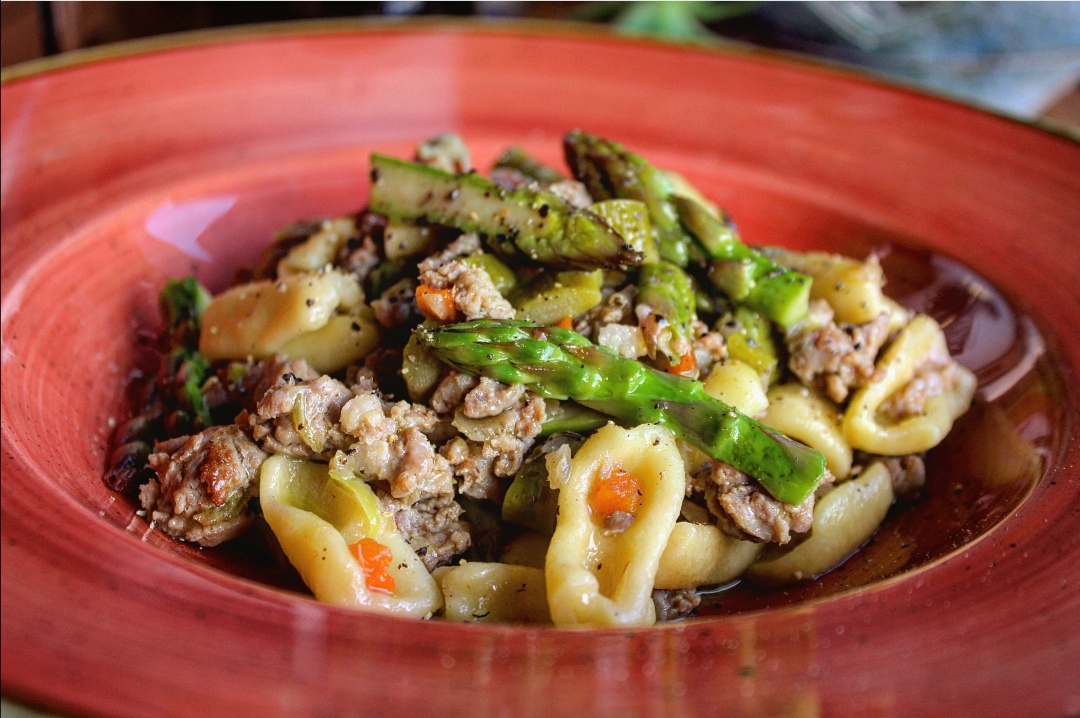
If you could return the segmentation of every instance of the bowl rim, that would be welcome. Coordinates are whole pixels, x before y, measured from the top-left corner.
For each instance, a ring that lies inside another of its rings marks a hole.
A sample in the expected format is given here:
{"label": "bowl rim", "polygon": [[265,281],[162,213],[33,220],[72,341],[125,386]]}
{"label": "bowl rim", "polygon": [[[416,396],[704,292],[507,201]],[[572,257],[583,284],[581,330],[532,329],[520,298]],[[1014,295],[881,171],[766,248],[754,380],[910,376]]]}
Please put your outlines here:
{"label": "bowl rim", "polygon": [[837,74],[854,80],[907,92],[962,106],[1075,142],[1080,145],[1080,128],[1049,118],[1023,118],[951,93],[826,57],[818,57],[791,50],[764,47],[720,36],[682,41],[636,33],[621,32],[612,26],[584,21],[537,18],[487,18],[431,15],[398,18],[374,16],[304,19],[196,29],[118,41],[64,52],[11,65],[0,70],[0,86],[46,74],[97,63],[208,45],[251,42],[283,37],[377,33],[399,33],[438,32],[476,34],[520,34],[543,37],[568,36],[604,41],[627,42],[672,49],[745,56],[790,66],[797,65]]}
{"label": "bowl rim", "polygon": [[[43,66],[38,71],[4,78],[5,83],[47,72],[55,71],[92,62],[104,61],[169,50],[221,44],[216,36],[221,35],[224,42],[259,40],[270,37],[296,35],[280,24],[269,26],[271,32],[262,32],[262,28],[248,28],[202,31],[169,37],[185,37],[197,36],[196,41],[179,45],[172,43],[169,38],[156,38],[146,41],[134,41],[106,47],[125,51],[113,53],[101,47],[99,56],[96,48],[85,51],[86,55],[75,58],[75,62],[62,62],[38,61],[31,64]],[[406,33],[431,31],[464,32],[468,34],[516,34],[517,21],[506,26],[480,25],[472,22],[412,21],[379,21],[375,23],[362,20],[345,23],[349,27],[341,28],[338,21],[308,21],[287,24],[301,26],[303,36],[354,34],[355,26],[362,26],[361,32],[401,31]],[[680,48],[694,53],[711,52],[770,60],[791,68],[793,61],[784,54],[752,48],[705,48],[661,41],[627,38],[608,31],[596,31],[594,27],[573,25],[572,36],[620,43],[637,42],[669,48]],[[820,599],[814,599],[789,606],[742,613],[729,616],[715,616],[702,621],[660,627],[678,632],[697,626],[719,622],[743,623],[768,613],[797,613],[802,609],[824,602],[841,601],[851,602],[853,593],[863,595],[876,589],[891,586],[894,580],[906,580],[917,576],[917,572],[875,582],[869,586],[843,592]],[[884,81],[865,73],[811,60],[797,58],[794,64],[810,66],[820,72],[823,68],[842,76],[879,86],[885,86],[923,96],[934,95]],[[223,576],[231,582],[238,580],[249,586],[255,586],[257,595],[269,590],[274,596],[286,596],[285,601],[293,597],[278,589],[253,581],[228,574],[208,566],[192,566],[184,564],[186,569],[196,571],[202,579],[221,584]],[[967,543],[958,550],[927,566],[937,566],[942,561],[952,560],[959,552],[969,550],[996,532],[995,528]],[[1041,487],[1042,479],[1032,487],[1023,501],[998,523],[1008,521],[1031,500]],[[490,635],[504,635],[520,632],[520,626],[487,626],[484,632]],[[1069,389],[1077,387],[1076,377],[1067,375],[1080,369],[1080,364],[1074,366],[1070,364],[1062,368],[1065,375],[1061,377]],[[651,629],[599,629],[602,633],[637,636]],[[1046,130],[1035,124],[995,113],[988,113],[1012,121],[1029,129]],[[473,631],[478,627],[460,627],[444,626],[443,630],[448,632]],[[1065,434],[1059,452],[1069,451],[1069,444],[1076,439]],[[535,36],[543,38],[566,36],[537,29]],[[529,631],[552,632],[547,627],[528,627]],[[1079,415],[1066,417],[1074,429]],[[984,112],[968,104],[954,102],[977,112]],[[566,24],[542,22],[543,26],[557,25],[562,28]],[[530,29],[537,28],[537,23],[526,22]],[[157,554],[162,553],[151,547],[145,547]],[[138,541],[138,536],[132,535],[129,540]],[[343,608],[350,616],[356,612]],[[941,101],[952,102],[946,98],[937,97]],[[179,556],[168,557],[179,562]],[[1064,468],[1060,463],[1056,463],[1058,469]],[[1075,400],[1076,393],[1069,391]],[[325,607],[335,612],[334,607]],[[126,51],[130,45],[134,50]]]}

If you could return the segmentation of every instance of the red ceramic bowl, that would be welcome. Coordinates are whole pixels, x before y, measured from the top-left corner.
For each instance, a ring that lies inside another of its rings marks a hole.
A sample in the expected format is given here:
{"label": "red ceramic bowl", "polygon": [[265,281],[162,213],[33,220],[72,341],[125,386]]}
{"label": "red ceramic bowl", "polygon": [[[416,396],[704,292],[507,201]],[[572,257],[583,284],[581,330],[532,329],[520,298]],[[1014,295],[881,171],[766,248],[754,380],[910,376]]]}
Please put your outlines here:
{"label": "red ceramic bowl", "polygon": [[[414,25],[292,28],[289,32],[197,37],[168,48],[108,51],[79,62],[10,75],[2,88],[2,653],[2,687],[7,696],[69,713],[112,716],[403,715],[1059,716],[1080,714],[1080,447],[1077,436],[1080,300],[1080,148],[1072,142],[1012,121],[838,71],[753,52],[711,52],[568,30]],[[560,133],[575,126],[614,137],[660,164],[679,170],[730,211],[750,243],[882,252],[894,295],[943,319],[954,351],[980,374],[980,399],[951,442],[932,454],[928,499],[889,519],[869,548],[820,582],[785,591],[720,593],[708,616],[644,630],[572,630],[412,622],[320,605],[238,553],[197,551],[151,533],[130,502],[101,485],[111,425],[128,415],[125,387],[139,358],[138,335],[157,326],[154,297],[165,278],[192,272],[218,290],[238,267],[252,262],[275,229],[298,218],[352,212],[366,200],[366,155],[373,150],[404,154],[422,137],[448,129],[464,135],[482,164],[509,143],[523,143],[547,160],[557,159]]]}

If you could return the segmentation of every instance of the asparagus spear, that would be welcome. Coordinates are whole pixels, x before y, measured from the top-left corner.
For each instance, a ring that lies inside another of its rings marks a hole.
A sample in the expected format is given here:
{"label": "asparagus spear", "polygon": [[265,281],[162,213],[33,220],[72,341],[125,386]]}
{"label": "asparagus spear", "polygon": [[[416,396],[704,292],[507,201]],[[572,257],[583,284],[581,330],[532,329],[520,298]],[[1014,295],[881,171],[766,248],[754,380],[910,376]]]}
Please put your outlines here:
{"label": "asparagus spear", "polygon": [[169,345],[161,378],[170,385],[172,392],[166,392],[175,402],[176,408],[201,428],[210,427],[213,423],[208,403],[201,389],[209,371],[209,362],[197,350],[202,314],[211,298],[209,292],[199,284],[193,276],[178,280],[168,280],[159,297],[159,304],[165,321]]}
{"label": "asparagus spear", "polygon": [[209,292],[199,284],[194,277],[189,276],[182,279],[171,279],[167,281],[159,296],[159,307],[166,326],[166,331],[172,348],[186,347],[191,348],[197,347],[202,314],[212,298]]}
{"label": "asparagus spear", "polygon": [[646,204],[654,233],[659,244],[661,257],[684,267],[690,261],[692,240],[680,223],[678,215],[671,201],[673,194],[670,182],[665,174],[638,155],[628,151],[621,144],[581,131],[571,131],[564,136],[564,149],[568,165],[577,180],[585,184],[592,197],[597,200],[616,199],[640,200]]}
{"label": "asparagus spear", "polygon": [[571,401],[547,400],[545,404],[545,418],[542,424],[540,436],[544,437],[560,433],[588,434],[600,428],[609,422],[609,417]]}
{"label": "asparagus spear", "polygon": [[577,179],[585,184],[595,199],[617,197],[641,200],[647,205],[662,257],[684,267],[692,255],[724,264],[711,274],[714,279],[720,278],[719,286],[737,302],[750,305],[786,328],[805,317],[811,279],[804,275],[785,269],[742,243],[730,223],[716,217],[694,199],[676,195],[668,176],[638,155],[628,151],[618,143],[576,130],[564,136],[564,146],[568,163]]}
{"label": "asparagus spear", "polygon": [[525,257],[537,262],[565,268],[629,268],[641,263],[642,253],[636,250],[604,220],[590,211],[570,209],[560,197],[547,191],[505,190],[476,173],[452,174],[436,168],[376,154],[372,156],[370,205],[372,210],[396,220],[421,221],[452,226],[464,231],[481,233],[496,253],[513,258]]}
{"label": "asparagus spear", "polygon": [[197,351],[201,317],[212,296],[192,276],[177,280],[168,280],[159,295],[159,308],[165,324],[164,335],[166,356],[156,381],[154,398],[148,400],[143,413],[122,425],[114,438],[116,445],[110,457],[110,466],[105,478],[105,484],[115,491],[128,492],[154,474],[147,466],[147,458],[152,452],[153,437],[164,421],[177,429],[177,433],[186,433],[195,421],[203,427],[212,423],[209,405],[200,389],[208,372],[208,362]]}
{"label": "asparagus spear", "polygon": [[704,247],[711,262],[710,279],[736,303],[751,307],[786,329],[806,317],[811,285],[810,277],[788,269],[742,243],[731,225],[714,216],[696,201],[675,195],[671,200],[682,222]]}
{"label": "asparagus spear", "polygon": [[629,424],[658,423],[715,459],[731,465],[755,478],[775,499],[797,505],[816,488],[824,472],[824,457],[818,452],[769,429],[709,395],[701,383],[660,372],[595,345],[576,332],[555,327],[542,327],[528,322],[481,320],[435,328],[417,328],[415,336],[439,358],[463,372],[487,376],[508,384],[525,384],[546,399],[572,400]]}
{"label": "asparagus spear", "polygon": [[654,264],[643,264],[640,269],[638,281],[639,292],[637,298],[638,305],[647,305],[656,315],[664,320],[667,326],[658,333],[655,350],[664,356],[670,366],[675,367],[683,363],[685,358],[692,350],[691,323],[695,317],[696,299],[692,280],[684,271],[672,262],[662,260]]}

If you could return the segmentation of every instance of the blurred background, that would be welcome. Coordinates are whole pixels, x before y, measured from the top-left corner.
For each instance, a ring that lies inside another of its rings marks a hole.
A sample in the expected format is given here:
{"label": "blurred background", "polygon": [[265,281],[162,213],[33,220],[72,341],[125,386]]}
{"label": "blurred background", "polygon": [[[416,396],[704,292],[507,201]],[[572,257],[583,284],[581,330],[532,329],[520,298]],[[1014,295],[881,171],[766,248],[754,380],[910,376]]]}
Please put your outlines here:
{"label": "blurred background", "polygon": [[890,78],[1006,114],[1042,122],[1074,135],[1080,131],[1080,2],[507,2],[503,1],[437,2],[399,0],[382,2],[136,2],[2,1],[2,66],[112,42],[190,30],[315,18],[447,16],[498,19],[530,18],[604,24],[620,32],[702,44],[739,43],[774,48],[858,66]]}

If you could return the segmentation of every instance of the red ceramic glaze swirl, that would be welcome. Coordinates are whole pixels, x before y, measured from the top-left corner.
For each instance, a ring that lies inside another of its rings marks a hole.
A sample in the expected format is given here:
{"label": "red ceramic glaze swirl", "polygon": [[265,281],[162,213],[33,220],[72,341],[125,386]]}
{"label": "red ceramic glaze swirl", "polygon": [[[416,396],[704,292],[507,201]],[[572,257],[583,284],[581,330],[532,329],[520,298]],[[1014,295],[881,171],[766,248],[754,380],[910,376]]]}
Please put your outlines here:
{"label": "red ceramic glaze swirl", "polygon": [[[120,55],[10,79],[2,88],[2,451],[2,669],[4,694],[62,711],[109,716],[362,715],[722,715],[747,716],[1068,715],[1080,712],[1080,544],[1080,444],[1077,439],[1080,302],[1080,149],[1072,142],[1005,119],[837,71],[749,52],[711,52],[567,31],[424,26],[311,28]],[[364,204],[368,152],[407,153],[416,139],[447,129],[464,135],[482,164],[508,143],[523,142],[543,158],[556,159],[560,133],[575,126],[613,137],[686,176],[731,212],[750,243],[882,252],[894,295],[953,321],[952,349],[979,372],[983,398],[958,441],[934,460],[937,489],[926,506],[886,524],[866,561],[787,594],[736,592],[709,617],[649,630],[582,631],[404,621],[319,605],[269,568],[230,553],[198,551],[148,531],[133,506],[101,485],[110,426],[129,412],[123,389],[140,363],[138,336],[157,325],[155,296],[165,278],[193,272],[215,290],[257,255],[274,230],[299,218],[346,213]]]}

